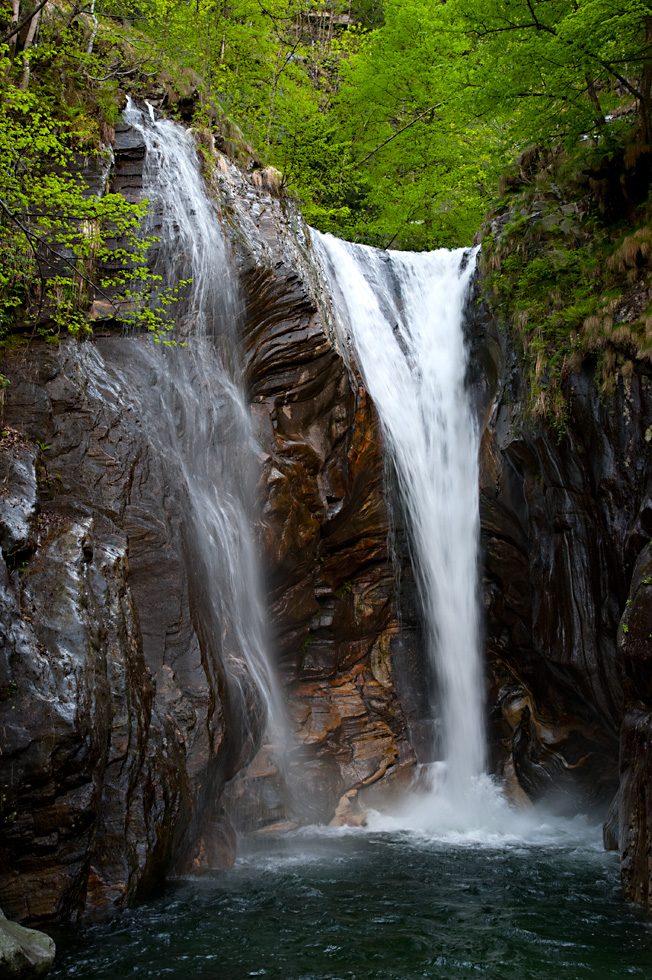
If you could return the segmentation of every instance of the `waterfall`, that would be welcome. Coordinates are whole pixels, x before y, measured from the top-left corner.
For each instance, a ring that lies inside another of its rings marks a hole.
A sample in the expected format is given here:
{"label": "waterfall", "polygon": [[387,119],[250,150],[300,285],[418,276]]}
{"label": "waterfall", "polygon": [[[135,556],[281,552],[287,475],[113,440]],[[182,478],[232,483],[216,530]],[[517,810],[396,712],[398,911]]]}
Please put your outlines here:
{"label": "waterfall", "polygon": [[152,379],[149,390],[129,393],[147,423],[149,439],[156,449],[160,464],[184,514],[182,531],[195,629],[203,647],[217,651],[216,660],[226,664],[230,704],[224,710],[236,711],[242,730],[242,756],[250,755],[257,735],[248,726],[251,704],[250,684],[243,683],[245,673],[252,677],[272,728],[283,729],[281,701],[268,657],[261,587],[251,529],[257,466],[257,451],[237,358],[238,295],[220,222],[203,184],[197,155],[191,137],[171,120],[154,120],[129,103],[123,117],[141,136],[147,148],[142,189],[150,204],[150,226],[146,231],[159,239],[147,256],[153,273],[160,276],[163,289],[181,281],[186,282],[171,310],[175,321],[174,337],[186,345],[147,344],[139,356],[147,358]]}
{"label": "waterfall", "polygon": [[484,714],[479,638],[477,563],[479,524],[478,503],[478,436],[465,386],[467,358],[462,329],[463,310],[475,264],[475,253],[464,250],[423,253],[384,252],[365,246],[351,244],[313,232],[325,266],[329,271],[338,326],[345,345],[350,344],[366,385],[376,405],[407,516],[430,655],[437,680],[445,790],[449,800],[461,797],[484,764]]}

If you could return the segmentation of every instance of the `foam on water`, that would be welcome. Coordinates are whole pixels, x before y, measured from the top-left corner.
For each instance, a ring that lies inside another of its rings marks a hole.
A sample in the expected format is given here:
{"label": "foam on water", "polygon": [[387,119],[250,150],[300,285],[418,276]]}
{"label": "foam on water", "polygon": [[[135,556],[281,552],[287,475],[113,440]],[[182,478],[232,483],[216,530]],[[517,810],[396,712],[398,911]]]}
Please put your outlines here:
{"label": "foam on water", "polygon": [[494,848],[527,846],[562,847],[573,845],[603,851],[601,827],[582,814],[572,818],[557,816],[538,806],[524,808],[511,803],[507,800],[501,787],[487,774],[481,774],[471,779],[465,793],[453,799],[436,786],[437,771],[433,775],[435,786],[411,793],[391,812],[371,811],[366,825],[371,832],[405,832],[437,842],[453,845]]}
{"label": "foam on water", "polygon": [[422,795],[408,794],[400,807],[390,812],[371,809],[367,813],[367,824],[362,827],[333,827],[314,825],[301,828],[285,837],[287,850],[282,857],[276,856],[271,859],[275,867],[322,860],[333,861],[336,851],[321,852],[319,841],[360,836],[391,844],[399,841],[417,848],[439,849],[468,848],[492,852],[504,850],[526,854],[533,850],[575,850],[603,855],[602,826],[584,814],[570,818],[554,814],[541,807],[535,806],[525,809],[510,805],[499,786],[487,774],[472,780],[466,806],[458,810],[445,794],[433,792]]}

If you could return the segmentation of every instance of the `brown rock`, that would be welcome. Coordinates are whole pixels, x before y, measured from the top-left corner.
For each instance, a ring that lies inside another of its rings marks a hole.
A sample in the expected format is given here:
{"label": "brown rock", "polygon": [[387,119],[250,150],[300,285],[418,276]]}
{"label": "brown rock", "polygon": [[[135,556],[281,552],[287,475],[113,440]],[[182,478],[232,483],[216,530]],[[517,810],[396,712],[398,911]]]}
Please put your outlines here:
{"label": "brown rock", "polygon": [[[410,648],[400,644],[378,423],[367,395],[349,372],[334,344],[318,275],[306,249],[307,230],[286,202],[251,187],[240,172],[224,164],[213,177],[236,225],[238,267],[246,301],[243,335],[246,376],[261,452],[257,538],[265,569],[273,654],[284,683],[296,738],[282,767],[267,745],[255,756],[264,729],[264,707],[246,667],[206,611],[186,516],[187,500],[163,464],[146,427],[155,423],[148,398],[159,382],[144,337],[110,334],[109,309],[98,300],[93,313],[106,321],[104,333],[88,345],[64,340],[57,350],[39,342],[6,357],[2,369],[10,377],[3,426],[18,433],[18,443],[0,446],[7,500],[0,499],[0,526],[8,564],[0,562],[0,783],[0,893],[8,911],[27,921],[68,921],[98,909],[123,906],[155,889],[168,872],[196,873],[232,862],[236,843],[232,823],[249,830],[331,818],[343,793],[413,766],[405,713],[395,690],[395,656],[417,669],[419,646],[416,627]],[[142,196],[141,177],[145,147],[135,133],[118,126],[113,187],[135,201]],[[424,701],[411,693],[404,700],[416,720]],[[408,628],[417,619],[403,610]]]}
{"label": "brown rock", "polygon": [[334,827],[340,827],[344,826],[357,827],[365,826],[367,822],[367,813],[360,811],[357,796],[357,790],[353,789],[344,794],[339,801],[333,818],[328,825]]}

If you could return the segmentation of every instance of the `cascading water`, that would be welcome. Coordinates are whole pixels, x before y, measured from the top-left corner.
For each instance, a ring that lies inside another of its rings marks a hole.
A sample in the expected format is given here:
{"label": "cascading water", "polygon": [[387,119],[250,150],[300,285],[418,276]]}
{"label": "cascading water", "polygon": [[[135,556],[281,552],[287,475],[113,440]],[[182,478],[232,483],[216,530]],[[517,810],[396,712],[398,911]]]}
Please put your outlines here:
{"label": "cascading water", "polygon": [[243,756],[250,752],[254,734],[247,730],[250,707],[243,680],[243,668],[253,679],[265,706],[269,723],[280,733],[283,715],[273,673],[267,657],[264,618],[251,525],[256,469],[256,451],[250,419],[239,378],[235,339],[238,320],[238,298],[220,223],[203,186],[198,160],[191,138],[176,123],[148,118],[130,102],[122,118],[140,134],[147,148],[142,188],[151,205],[150,230],[160,240],[149,255],[153,273],[160,275],[163,288],[185,280],[188,284],[173,305],[176,338],[187,342],[186,347],[148,344],[140,356],[148,358],[153,375],[150,391],[130,393],[147,422],[149,437],[157,449],[165,477],[182,503],[184,544],[195,627],[205,648],[217,647],[227,668],[232,701],[241,695],[238,713],[245,732]]}
{"label": "cascading water", "polygon": [[378,411],[409,522],[418,583],[432,660],[438,682],[446,798],[453,800],[466,793],[473,777],[482,772],[484,761],[483,695],[480,659],[477,586],[478,514],[478,439],[465,386],[467,359],[462,330],[463,310],[476,255],[465,250],[424,253],[385,252],[313,233],[335,286],[334,300],[339,328],[347,342],[352,342],[360,369]]}
{"label": "cascading water", "polygon": [[[552,820],[544,814],[511,812],[486,779],[475,778],[483,765],[482,711],[476,611],[477,449],[470,409],[463,390],[466,365],[460,320],[473,262],[461,252],[426,255],[388,254],[315,236],[339,300],[340,327],[350,329],[359,363],[379,411],[411,521],[422,596],[437,657],[444,704],[445,754],[449,776],[439,788],[449,807],[435,805],[435,792],[424,797],[421,820],[417,793],[410,796],[410,813],[371,818],[366,828],[305,828],[283,838],[254,837],[232,871],[178,884],[170,892],[125,914],[119,922],[97,927],[66,949],[53,977],[108,980],[134,973],[153,978],[169,973],[192,980],[216,976],[265,976],[290,980],[397,977],[407,980],[460,980],[471,976],[521,980],[557,980],[558,976],[598,977],[649,974],[650,936],[633,907],[624,905],[617,892],[615,855],[603,852],[598,829],[577,821]],[[424,808],[438,811],[434,820],[426,818]],[[471,806],[475,790],[481,809]]]}
{"label": "cascading water", "polygon": [[[510,980],[556,980],[560,976],[618,976],[649,973],[651,936],[634,909],[623,904],[617,890],[615,856],[602,851],[598,830],[583,823],[512,812],[478,778],[484,755],[476,593],[477,522],[477,442],[464,384],[466,360],[460,322],[474,257],[462,251],[418,255],[384,253],[313,234],[337,299],[339,327],[351,336],[359,364],[379,412],[410,520],[420,589],[439,677],[447,777],[439,788],[455,812],[465,811],[474,787],[479,789],[481,811],[465,823],[397,819],[370,820],[367,828],[307,828],[282,838],[256,837],[231,871],[181,883],[114,919],[77,934],[59,952],[52,978],[110,980],[137,972],[142,977],[268,976],[289,979],[398,976],[404,979],[460,980],[472,975]],[[95,358],[98,389],[112,384],[111,403],[138,410],[160,455],[165,476],[186,507],[185,535],[191,582],[207,642],[215,638],[232,657],[245,659],[274,714],[274,681],[263,655],[263,629],[248,522],[247,475],[253,456],[249,421],[233,367],[227,371],[219,342],[236,318],[236,299],[225,292],[227,258],[216,221],[196,173],[191,143],[171,123],[149,123],[132,109],[128,120],[144,135],[154,167],[146,176],[162,240],[158,269],[175,259],[175,276],[194,280],[178,310],[181,330],[190,335],[185,350],[134,343],[134,358],[145,358],[133,377],[152,377],[147,390],[122,389],[131,376],[109,377],[93,345],[81,345],[90,369]]]}

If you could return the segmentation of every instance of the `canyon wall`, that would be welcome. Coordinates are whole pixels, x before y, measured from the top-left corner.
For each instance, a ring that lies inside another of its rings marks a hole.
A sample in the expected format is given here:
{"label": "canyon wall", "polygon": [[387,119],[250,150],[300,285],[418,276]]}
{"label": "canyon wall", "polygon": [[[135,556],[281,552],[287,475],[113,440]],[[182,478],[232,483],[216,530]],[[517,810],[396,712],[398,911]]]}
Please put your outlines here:
{"label": "canyon wall", "polygon": [[602,817],[609,806],[604,844],[620,851],[625,896],[649,907],[650,877],[648,812],[650,708],[648,665],[652,624],[648,621],[652,523],[652,469],[649,450],[652,433],[652,378],[640,362],[630,379],[620,378],[613,396],[600,394],[593,362],[567,378],[564,391],[568,406],[567,424],[561,429],[526,416],[524,382],[506,332],[480,311],[473,330],[474,376],[483,433],[481,453],[481,509],[486,617],[489,726],[494,769],[520,792],[565,813],[590,812]]}
{"label": "canyon wall", "polygon": [[[206,590],[195,560],[186,500],[165,468],[140,409],[157,386],[156,356],[150,336],[124,336],[99,299],[95,337],[85,343],[63,338],[58,347],[17,334],[4,355],[5,388],[0,443],[0,733],[0,901],[6,913],[27,922],[67,922],[151,893],[168,874],[197,872],[233,861],[236,831],[270,832],[314,821],[360,820],[359,799],[365,805],[405,787],[417,758],[428,758],[428,692],[413,582],[401,528],[391,533],[379,424],[365,389],[338,349],[320,270],[312,257],[308,231],[294,208],[282,199],[273,171],[239,171],[209,145],[211,186],[226,232],[242,303],[238,324],[244,379],[258,447],[256,535],[269,611],[266,644],[282,686],[291,737],[284,752],[265,741],[265,710],[247,665],[205,615]],[[652,388],[642,365],[607,398],[598,393],[591,364],[567,379],[568,423],[563,431],[525,417],[523,380],[506,335],[474,300],[469,325],[472,353],[470,373],[481,429],[481,503],[491,765],[517,798],[541,799],[566,813],[610,808],[605,834],[608,846],[620,848],[626,896],[650,904],[649,753],[652,695],[649,681],[652,497],[649,451],[652,434]],[[143,141],[124,126],[117,133],[111,185],[133,200],[142,195]]]}
{"label": "canyon wall", "polygon": [[[154,889],[166,875],[223,866],[234,859],[235,824],[246,829],[332,819],[339,802],[344,818],[355,814],[358,789],[407,774],[415,761],[407,735],[407,715],[419,723],[419,698],[400,704],[394,684],[394,656],[412,661],[415,655],[398,644],[398,612],[376,418],[368,398],[344,364],[315,296],[318,285],[309,261],[305,229],[297,213],[274,195],[259,173],[248,179],[218,155],[212,181],[232,243],[235,271],[247,302],[238,326],[246,353],[245,376],[259,444],[257,540],[263,564],[270,614],[268,645],[285,688],[291,740],[284,787],[270,746],[260,747],[265,727],[264,708],[247,666],[205,615],[204,583],[193,553],[187,503],[151,439],[143,409],[159,381],[151,336],[124,336],[98,300],[95,336],[85,343],[63,338],[57,346],[17,335],[4,357],[3,370],[10,381],[4,395],[0,467],[1,592],[0,729],[2,733],[0,819],[0,896],[5,913],[26,922],[63,922],[132,901]],[[111,186],[135,200],[141,195],[144,143],[124,126],[117,131]]]}

